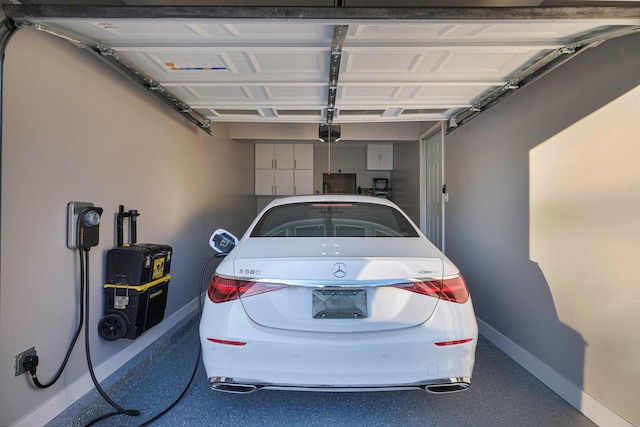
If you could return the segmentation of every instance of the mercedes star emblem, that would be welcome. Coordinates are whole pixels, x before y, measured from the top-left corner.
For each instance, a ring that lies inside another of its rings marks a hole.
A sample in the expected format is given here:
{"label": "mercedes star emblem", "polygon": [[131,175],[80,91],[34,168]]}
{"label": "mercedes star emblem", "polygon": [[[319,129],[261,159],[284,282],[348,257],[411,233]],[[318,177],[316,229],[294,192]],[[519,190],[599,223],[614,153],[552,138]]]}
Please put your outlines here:
{"label": "mercedes star emblem", "polygon": [[347,272],[347,266],[343,263],[338,263],[334,264],[332,270],[334,276],[338,278],[342,278],[346,276]]}

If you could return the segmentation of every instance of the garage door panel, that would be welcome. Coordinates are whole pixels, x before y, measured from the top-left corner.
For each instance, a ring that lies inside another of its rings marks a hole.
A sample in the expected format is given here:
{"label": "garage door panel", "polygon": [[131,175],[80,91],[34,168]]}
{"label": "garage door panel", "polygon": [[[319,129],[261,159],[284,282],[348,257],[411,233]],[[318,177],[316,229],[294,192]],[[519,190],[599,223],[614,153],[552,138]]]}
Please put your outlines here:
{"label": "garage door panel", "polygon": [[[634,31],[640,23],[638,17],[622,18],[582,19],[576,11],[572,18],[543,18],[528,9],[517,18],[501,19],[501,8],[469,9],[464,20],[444,12],[442,8],[414,8],[403,19],[373,18],[379,9],[362,8],[362,17],[349,17],[353,8],[336,8],[345,18],[321,18],[322,10],[315,10],[316,17],[306,16],[297,9],[287,10],[290,14],[274,15],[277,10],[265,9],[268,17],[198,18],[210,8],[110,8],[118,18],[55,17],[35,18],[30,22],[35,27],[87,46],[113,64],[113,58],[124,63],[124,71],[143,76],[141,86],[156,89],[161,87],[177,98],[177,110],[205,112],[196,119],[207,127],[206,120],[306,122],[324,122],[329,118],[338,122],[367,122],[383,120],[451,120],[462,114],[468,116],[496,102],[495,96],[483,98],[503,87],[521,87],[520,75],[529,76],[527,68],[536,65],[532,72],[543,71],[547,64],[538,62],[558,51],[564,58],[597,40],[575,47],[570,44],[614,30]],[[416,18],[425,9],[438,18]],[[138,19],[123,18],[131,10],[136,10]],[[188,14],[173,18],[166,17],[182,10]],[[228,11],[243,10],[241,14],[254,10],[229,7]]]}
{"label": "garage door panel", "polygon": [[448,76],[452,79],[490,78],[505,79],[512,75],[521,67],[537,58],[541,58],[551,50],[530,49],[523,51],[515,51],[498,49],[486,50],[473,50],[461,49],[448,51],[440,65],[431,72],[434,74],[444,74]]}
{"label": "garage door panel", "polygon": [[115,18],[111,19],[82,21],[82,20],[61,19],[56,22],[56,26],[73,33],[82,34],[95,40],[110,44],[115,47],[123,47],[128,45],[149,46],[170,46],[180,42],[188,41],[210,45],[234,43],[238,45],[256,45],[256,41],[263,41],[267,40],[271,43],[289,43],[293,39],[308,43],[312,42],[319,46],[325,46],[327,41],[331,41],[333,24],[327,23],[314,23],[266,21],[241,22],[231,23],[227,20],[205,20],[189,19],[185,20],[165,19],[156,19],[152,20]]}
{"label": "garage door panel", "polygon": [[470,99],[475,99],[488,91],[499,87],[500,82],[494,82],[493,84],[483,83],[458,84],[438,83],[408,84],[391,84],[383,83],[373,84],[344,83],[338,91],[340,102],[339,106],[360,105],[368,104],[375,105],[393,105],[397,106],[414,105],[422,105],[435,103],[440,105],[465,103]]}
{"label": "garage door panel", "polygon": [[289,84],[252,85],[221,83],[202,83],[189,85],[179,84],[165,84],[174,94],[192,105],[211,107],[229,105],[256,105],[263,104],[272,108],[274,102],[279,104],[286,103],[290,106],[295,105],[308,105],[323,106],[327,96],[327,90],[324,85],[318,84],[293,85]]}
{"label": "garage door panel", "polygon": [[327,55],[329,51],[327,48],[290,48],[268,48],[247,50],[246,53],[253,68],[255,73],[302,73],[307,75],[324,76],[328,65],[328,60]]}
{"label": "garage door panel", "polygon": [[306,84],[326,81],[325,70],[328,66],[327,49],[323,48],[309,49],[231,49],[223,50],[219,48],[171,48],[167,49],[157,48],[124,48],[117,50],[118,54],[128,62],[136,64],[137,68],[161,84],[174,83],[182,83],[186,86],[192,82],[202,83],[211,82],[242,82],[250,84],[264,82],[282,82]]}
{"label": "garage door panel", "polygon": [[307,43],[312,43],[318,46],[325,46],[332,40],[333,25],[328,23],[315,23],[283,22],[269,21],[263,22],[255,21],[251,23],[228,24],[224,25],[235,35],[236,40],[241,41],[245,40],[255,43],[256,40],[267,41],[272,44],[290,44],[292,40]]}
{"label": "garage door panel", "polygon": [[350,25],[348,36],[349,46],[383,45],[382,42],[416,46],[449,44],[482,46],[488,43],[515,46],[522,43],[537,44],[560,43],[564,44],[569,43],[586,34],[603,30],[608,27],[602,23],[572,22],[501,21],[485,22],[464,22],[446,21],[444,22],[405,23],[371,23],[355,25]]}

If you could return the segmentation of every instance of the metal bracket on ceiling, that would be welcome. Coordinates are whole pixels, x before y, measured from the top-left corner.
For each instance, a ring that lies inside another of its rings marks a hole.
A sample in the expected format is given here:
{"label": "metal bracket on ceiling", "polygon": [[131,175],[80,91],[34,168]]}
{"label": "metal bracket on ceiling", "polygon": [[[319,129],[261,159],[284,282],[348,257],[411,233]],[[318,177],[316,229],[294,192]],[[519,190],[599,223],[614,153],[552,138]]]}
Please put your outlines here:
{"label": "metal bracket on ceiling", "polygon": [[112,49],[108,48],[96,47],[99,49],[100,55],[104,57],[109,56],[113,57],[114,59],[119,60],[119,57],[116,51]]}
{"label": "metal bracket on ceiling", "polygon": [[11,37],[19,28],[13,20],[9,18],[5,18],[0,24],[0,60],[4,63],[4,56],[6,48]]}
{"label": "metal bracket on ceiling", "polygon": [[471,107],[456,114],[449,119],[448,126],[446,132],[448,133],[458,128],[469,121],[523,87],[534,82],[574,57],[588,48],[596,46],[607,40],[635,33],[640,31],[640,27],[630,29],[618,30],[603,33],[573,43],[559,48],[548,54],[515,76],[505,84],[474,103]]}
{"label": "metal bracket on ceiling", "polygon": [[337,94],[338,83],[342,54],[342,50],[348,29],[348,25],[335,25],[333,28],[333,36],[331,45],[331,49],[329,71],[328,97],[327,102],[327,111],[326,124],[332,124],[333,122],[335,111],[335,105]]}

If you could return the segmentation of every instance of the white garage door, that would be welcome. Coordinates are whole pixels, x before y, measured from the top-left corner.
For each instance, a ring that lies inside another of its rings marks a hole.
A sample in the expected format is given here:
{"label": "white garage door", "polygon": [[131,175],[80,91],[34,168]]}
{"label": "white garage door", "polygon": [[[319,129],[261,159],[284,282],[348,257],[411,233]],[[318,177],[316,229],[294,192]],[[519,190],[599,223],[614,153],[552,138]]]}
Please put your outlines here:
{"label": "white garage door", "polygon": [[462,123],[500,99],[583,49],[609,37],[636,31],[640,23],[640,8],[397,8],[149,7],[120,7],[5,5],[5,13],[17,22],[59,35],[87,48],[154,94],[175,105],[176,109],[206,130],[211,122],[255,122],[328,123],[446,120],[450,128]]}

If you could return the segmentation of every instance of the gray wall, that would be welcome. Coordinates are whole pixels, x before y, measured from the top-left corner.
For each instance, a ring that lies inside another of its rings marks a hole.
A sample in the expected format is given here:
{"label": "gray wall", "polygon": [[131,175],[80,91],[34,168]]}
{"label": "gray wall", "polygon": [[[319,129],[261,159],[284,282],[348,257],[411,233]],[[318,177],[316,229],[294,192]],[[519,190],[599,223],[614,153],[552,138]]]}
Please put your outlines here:
{"label": "gray wall", "polygon": [[445,138],[445,171],[450,200],[446,207],[446,253],[463,271],[470,287],[477,315],[488,328],[536,358],[572,386],[576,396],[564,396],[590,415],[589,401],[599,401],[633,425],[640,425],[640,408],[633,384],[640,382],[640,315],[640,282],[634,269],[640,249],[640,174],[636,163],[640,157],[640,121],[636,120],[640,97],[640,34],[610,41],[586,51],[556,71],[520,91]]}
{"label": "gray wall", "polygon": [[127,361],[128,347],[139,341],[121,340],[111,343],[100,340],[94,331],[101,315],[106,251],[115,245],[114,220],[119,204],[139,211],[138,241],[170,244],[174,247],[169,298],[165,319],[195,301],[202,264],[212,253],[207,243],[210,233],[221,225],[240,235],[255,215],[253,168],[253,145],[231,141],[228,126],[214,126],[214,136],[210,137],[106,67],[86,52],[66,42],[29,29],[22,29],[10,41],[6,54],[3,97],[0,323],[0,424],[6,427],[57,395],[61,402],[69,397],[79,378],[87,375],[83,337],[79,340],[64,374],[57,384],[43,391],[30,387],[27,375],[13,377],[14,355],[34,345],[40,357],[38,372],[42,382],[49,381],[62,360],[75,328],[78,299],[78,254],[66,247],[66,206],[69,201],[88,201],[104,208],[99,246],[90,251],[91,311],[92,358],[97,367],[108,359],[120,366]]}
{"label": "gray wall", "polygon": [[[331,145],[331,166],[330,168],[332,173],[356,173],[356,186],[363,188],[372,188],[374,178],[383,178],[390,179],[390,171],[371,171],[367,170],[367,153],[365,145],[351,146],[347,143],[339,142]],[[327,144],[319,143],[314,146],[314,192],[322,193],[323,177],[323,173],[328,173],[329,167],[329,154]]]}
{"label": "gray wall", "polygon": [[[367,158],[366,145],[360,142],[352,143],[339,141],[341,142],[331,144],[331,173],[356,173],[356,187],[367,188],[372,188],[373,182],[373,178],[385,178],[389,179],[391,175],[391,171],[371,171],[367,170]],[[329,172],[329,153],[327,143],[314,142],[314,154],[313,193],[323,193],[323,174]],[[257,196],[257,210],[260,211],[270,202],[280,196]],[[301,141],[299,140],[293,140],[279,139],[280,142],[287,141],[293,143]],[[278,135],[277,128],[269,132],[270,135]]]}
{"label": "gray wall", "polygon": [[392,193],[392,198],[395,203],[404,210],[416,225],[420,226],[420,207],[419,203],[420,195],[420,155],[419,142],[414,143],[394,144],[394,169],[391,173]]}

